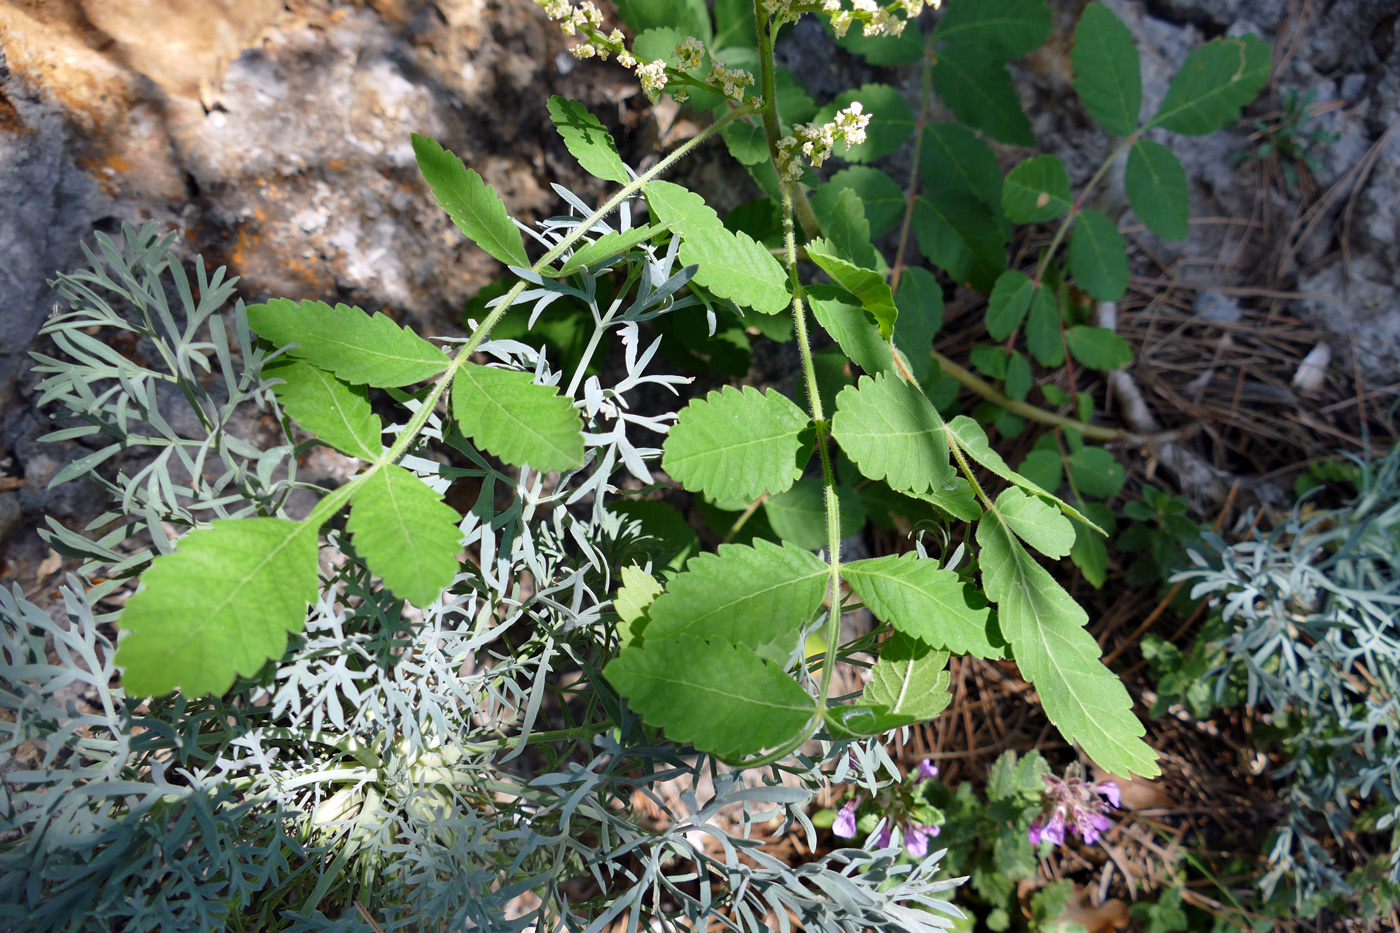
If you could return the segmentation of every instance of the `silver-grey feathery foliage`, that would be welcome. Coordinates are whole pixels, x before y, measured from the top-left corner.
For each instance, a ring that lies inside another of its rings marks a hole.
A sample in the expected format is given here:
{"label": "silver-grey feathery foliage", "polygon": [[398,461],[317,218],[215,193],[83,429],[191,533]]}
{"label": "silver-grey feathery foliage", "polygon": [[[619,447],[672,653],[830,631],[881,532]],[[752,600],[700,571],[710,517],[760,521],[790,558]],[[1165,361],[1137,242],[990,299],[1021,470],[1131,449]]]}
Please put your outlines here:
{"label": "silver-grey feathery foliage", "polygon": [[[1231,678],[1244,677],[1248,706],[1263,709],[1288,731],[1289,761],[1278,776],[1286,779],[1288,813],[1269,855],[1271,866],[1262,883],[1268,895],[1284,876],[1296,883],[1300,900],[1321,892],[1347,893],[1346,880],[1317,838],[1319,821],[1342,843],[1353,822],[1355,801],[1383,810],[1376,829],[1399,831],[1400,803],[1400,451],[1399,447],[1381,462],[1362,465],[1357,500],[1342,509],[1317,511],[1300,502],[1286,522],[1266,535],[1230,546],[1208,534],[1215,555],[1191,555],[1198,566],[1173,578],[1194,581],[1192,597],[1208,597],[1235,632],[1217,645],[1228,659],[1215,673],[1220,694]],[[1400,882],[1400,835],[1392,839],[1391,878]]]}
{"label": "silver-grey feathery foliage", "polygon": [[[569,285],[536,277],[519,300],[537,314],[554,301],[572,300],[593,337],[573,374],[552,371],[545,356],[516,341],[485,342],[480,351],[565,389],[588,423],[586,466],[561,478],[499,468],[436,417],[403,463],[436,489],[466,477],[481,489],[460,527],[469,559],[440,599],[419,614],[377,587],[344,540],[330,530],[320,597],[282,659],[220,697],[127,698],[113,666],[116,617],[130,582],[180,531],[217,517],[285,514],[302,447],[259,371],[270,355],[254,343],[233,283],[195,263],[195,289],[164,237],[125,227],[121,243],[100,235],[91,268],[54,283],[71,308],[44,329],[63,355],[40,357],[42,400],[64,424],[51,438],[101,437],[102,445],[58,477],[97,481],[111,493],[112,509],[93,524],[97,540],[51,522],[49,542],[83,561],[50,614],[15,592],[0,592],[0,753],[0,922],[6,930],[215,930],[355,931],[390,930],[692,929],[718,925],[747,933],[791,926],[833,932],[946,929],[954,881],[934,879],[939,855],[911,865],[898,850],[843,849],[796,867],[773,858],[750,836],[767,821],[816,841],[803,805],[831,777],[878,787],[895,770],[877,740],[824,746],[825,755],[739,775],[685,746],[646,747],[640,723],[596,675],[616,634],[609,602],[617,569],[656,550],[640,525],[609,510],[625,476],[645,486],[673,414],[634,414],[635,389],[648,385],[674,390],[685,378],[647,372],[657,355],[638,324],[699,301],[674,297],[694,271],[645,248],[587,270]],[[622,378],[609,386],[585,372],[609,332],[623,343]],[[657,787],[686,776],[692,789],[659,826],[637,809],[640,796],[667,812]],[[276,414],[281,436],[260,447],[236,431],[259,411]],[[562,216],[531,232],[550,246],[579,221]],[[599,280],[622,274],[614,301],[600,304]],[[129,354],[108,345],[118,331],[137,339]]]}

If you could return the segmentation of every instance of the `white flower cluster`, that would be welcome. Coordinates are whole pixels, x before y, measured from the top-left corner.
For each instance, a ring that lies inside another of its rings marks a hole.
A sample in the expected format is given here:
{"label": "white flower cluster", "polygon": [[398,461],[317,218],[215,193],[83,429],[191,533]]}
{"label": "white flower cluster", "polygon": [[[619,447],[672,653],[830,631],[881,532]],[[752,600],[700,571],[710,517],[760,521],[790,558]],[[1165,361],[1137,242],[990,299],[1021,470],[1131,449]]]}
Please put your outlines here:
{"label": "white flower cluster", "polygon": [[829,156],[837,140],[845,140],[847,150],[864,142],[866,138],[866,128],[871,118],[859,102],[855,102],[836,114],[833,121],[826,124],[807,123],[794,128],[795,136],[784,136],[778,143],[780,172],[784,181],[795,181],[802,176],[802,157],[806,158],[814,168],[820,167]]}
{"label": "white flower cluster", "polygon": [[[840,0],[823,0],[822,8],[829,16],[834,32],[838,38],[843,37],[854,22],[861,22],[863,36],[901,35],[907,23],[917,17],[927,5],[936,9],[940,7],[942,0],[896,0],[883,8],[874,0],[851,0],[853,10],[842,10]],[[896,12],[903,13],[903,18],[896,16]]]}
{"label": "white flower cluster", "polygon": [[641,64],[636,69],[637,76],[645,93],[651,102],[655,103],[662,89],[666,86],[668,79],[665,60],[658,59],[646,64]]}
{"label": "white flower cluster", "polygon": [[[536,0],[537,5],[543,7],[549,19],[559,22],[564,35],[573,36],[579,27],[598,26],[602,23],[602,13],[591,0],[585,0],[575,8],[570,0]],[[586,55],[577,57],[590,57]]]}
{"label": "white flower cluster", "polygon": [[745,93],[744,88],[754,85],[754,76],[746,70],[727,68],[724,61],[716,59],[712,64],[712,68],[707,80],[709,84],[719,86],[726,97],[741,102]]}
{"label": "white flower cluster", "polygon": [[683,41],[676,46],[674,53],[680,69],[692,70],[700,67],[703,61],[705,47],[701,40],[688,35]]}

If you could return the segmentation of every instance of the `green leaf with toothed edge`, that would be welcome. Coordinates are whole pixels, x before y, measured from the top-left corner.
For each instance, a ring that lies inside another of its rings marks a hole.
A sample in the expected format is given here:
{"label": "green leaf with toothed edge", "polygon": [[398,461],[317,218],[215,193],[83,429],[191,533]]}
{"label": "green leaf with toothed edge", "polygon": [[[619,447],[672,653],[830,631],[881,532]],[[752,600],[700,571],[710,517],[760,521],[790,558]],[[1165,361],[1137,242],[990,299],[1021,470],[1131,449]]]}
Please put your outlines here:
{"label": "green leaf with toothed edge", "polygon": [[551,119],[569,151],[576,158],[583,169],[598,178],[624,185],[630,181],[625,165],[620,156],[614,139],[600,121],[579,102],[556,95],[548,99],[547,106]]}
{"label": "green leaf with toothed edge", "polygon": [[883,338],[888,341],[891,337],[898,313],[891,290],[883,275],[871,269],[860,267],[845,258],[830,241],[818,237],[807,244],[808,257],[828,274],[834,282],[855,296],[863,308],[873,316]]}
{"label": "green leaf with toothed edge", "polygon": [[916,638],[901,632],[897,632],[881,644],[879,658],[861,695],[861,703],[885,708],[889,714],[906,719],[910,723],[930,720],[944,710],[952,700],[949,691],[951,676],[947,669],[948,652],[937,650]]}
{"label": "green leaf with toothed edge", "polygon": [[571,401],[552,386],[535,383],[531,373],[485,366],[467,362],[457,372],[452,385],[452,413],[462,432],[480,448],[515,466],[527,465],[540,472],[570,469],[581,465],[584,457],[583,422]]}
{"label": "green leaf with toothed edge", "polygon": [[363,386],[351,386],[329,373],[303,361],[282,357],[264,366],[261,374],[266,378],[283,380],[283,384],[273,386],[272,390],[283,410],[304,429],[347,455],[367,460],[377,460],[383,452],[381,420],[371,409],[367,391]]}
{"label": "green leaf with toothed edge", "polygon": [[434,602],[453,581],[459,566],[458,553],[461,537],[458,513],[444,502],[442,497],[411,472],[394,464],[384,464],[355,489],[346,528],[356,552],[394,595],[422,609]]}
{"label": "green leaf with toothed edge", "polygon": [[854,561],[840,567],[843,577],[877,618],[933,647],[983,658],[1001,657],[1001,651],[990,643],[987,632],[989,613],[985,599],[952,570],[944,569],[934,560],[911,554]]}
{"label": "green leaf with toothed edge", "polygon": [[634,564],[623,568],[621,572],[622,585],[618,589],[614,602],[614,609],[619,617],[617,630],[619,647],[626,647],[639,641],[643,633],[649,607],[663,591],[662,586],[651,576]]}
{"label": "green leaf with toothed edge", "polygon": [[801,437],[811,420],[787,397],[772,389],[763,394],[753,387],[724,387],[686,405],[665,439],[662,468],[690,492],[704,492],[713,498],[751,500],[766,493],[779,493],[787,490],[800,475],[810,451],[803,455]]}
{"label": "green leaf with toothed edge", "polygon": [[871,242],[871,231],[860,196],[853,189],[843,189],[838,195],[830,217],[823,229],[838,255],[860,267],[874,269],[878,267],[877,254]]}
{"label": "green leaf with toothed edge", "polygon": [[400,387],[431,378],[447,368],[449,360],[440,349],[380,313],[371,316],[358,308],[338,304],[334,309],[320,301],[295,302],[285,299],[272,299],[263,304],[248,306],[246,310],[250,327],[258,336],[279,346],[296,343],[286,351],[289,356],[306,361],[353,385],[368,385],[376,387]]}
{"label": "green leaf with toothed edge", "polygon": [[895,364],[891,344],[882,338],[876,325],[850,294],[844,290],[831,285],[814,285],[807,288],[807,298],[814,317],[818,322],[836,341],[842,352],[866,373],[873,374],[894,370]]}
{"label": "green leaf with toothed edge", "polygon": [[123,670],[122,682],[130,697],[154,696],[178,689],[190,697],[227,691],[237,675],[252,676],[270,659],[283,655],[288,634],[304,627],[307,604],[316,599],[318,587],[318,530],[314,525],[273,518],[219,519],[180,538],[174,552],[158,556],[141,578],[142,587],[127,602],[118,623],[127,634],[120,640],[115,662]]}
{"label": "green leaf with toothed edge", "polygon": [[1109,8],[1100,3],[1090,3],[1085,9],[1075,30],[1071,61],[1075,73],[1074,88],[1089,115],[1109,132],[1121,137],[1130,136],[1138,124],[1142,101],[1142,89],[1140,59],[1130,30]]}
{"label": "green leaf with toothed edge", "polygon": [[886,482],[897,491],[919,492],[944,485],[952,476],[945,425],[930,401],[920,388],[894,375],[882,374],[875,377],[862,377],[857,386],[847,387],[838,394],[832,436],[865,476]]}
{"label": "green leaf with toothed edge", "polygon": [[462,232],[491,256],[508,265],[523,267],[529,266],[522,235],[512,222],[503,202],[475,171],[467,168],[459,157],[444,148],[434,139],[412,133],[412,144],[420,170],[438,203]]}
{"label": "green leaf with toothed edge", "polygon": [[675,639],[648,639],[644,645],[625,648],[605,669],[604,674],[649,725],[662,728],[673,741],[685,742],[728,761],[777,747],[804,736],[817,712],[815,700],[776,663],[762,659],[745,647],[685,635]]}
{"label": "green leaf with toothed edge", "polygon": [[1065,514],[1083,521],[1101,531],[1079,511],[1029,479],[1011,469],[997,452],[991,448],[984,430],[978,423],[969,417],[959,415],[947,424],[947,432],[964,454],[988,470],[1018,487],[1054,503]]}
{"label": "green leaf with toothed edge", "polygon": [[819,612],[831,577],[829,565],[809,551],[793,544],[779,545],[759,539],[752,545],[721,545],[716,553],[699,554],[667,585],[667,591],[650,605],[645,637],[670,639],[689,634],[749,647],[781,660],[797,645],[799,630]]}
{"label": "green leaf with toothed edge", "polygon": [[1048,718],[1068,741],[1077,742],[1096,764],[1114,774],[1153,777],[1159,773],[1154,750],[1141,739],[1146,731],[1132,711],[1132,700],[1120,679],[1101,663],[1099,645],[1085,629],[1087,614],[1027,552],[1001,515],[993,510],[979,520],[976,533],[984,587],[988,596],[997,604],[1001,633],[1012,647],[1019,671],[1036,689]]}
{"label": "green leaf with toothed edge", "polygon": [[996,500],[994,508],[1001,519],[1020,539],[1047,557],[1060,558],[1068,554],[1073,545],[1075,535],[1071,522],[1050,503],[1013,487],[1003,490]]}

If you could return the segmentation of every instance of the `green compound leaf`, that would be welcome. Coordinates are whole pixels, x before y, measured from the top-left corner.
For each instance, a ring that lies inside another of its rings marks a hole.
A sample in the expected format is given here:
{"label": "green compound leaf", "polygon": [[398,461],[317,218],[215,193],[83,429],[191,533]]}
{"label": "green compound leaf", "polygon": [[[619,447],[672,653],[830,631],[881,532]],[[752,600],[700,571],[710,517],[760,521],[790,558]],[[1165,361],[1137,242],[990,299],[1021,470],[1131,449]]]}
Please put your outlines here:
{"label": "green compound leaf", "polygon": [[932,71],[934,84],[938,94],[961,122],[980,129],[996,140],[1012,145],[1034,146],[1036,142],[1030,123],[1024,112],[1010,75],[1005,66],[975,46],[954,45],[939,50]]}
{"label": "green compound leaf", "polygon": [[[763,508],[770,525],[781,540],[813,551],[827,546],[825,502],[825,485],[819,476],[799,480],[789,491],[766,499]],[[859,533],[866,521],[866,512],[858,496],[847,487],[838,487],[837,491],[840,510],[839,536],[846,538]]]}
{"label": "green compound leaf", "polygon": [[884,339],[870,317],[845,290],[830,285],[816,285],[807,288],[807,295],[813,314],[821,325],[837,342],[842,352],[869,375],[889,371],[895,368],[893,352],[890,343]]}
{"label": "green compound leaf", "polygon": [[898,314],[894,330],[894,344],[905,356],[911,373],[916,381],[923,382],[933,367],[931,354],[933,338],[942,323],[944,308],[942,286],[931,272],[920,266],[905,268],[895,299]]}
{"label": "green compound leaf", "polygon": [[763,659],[744,647],[687,635],[674,639],[648,639],[644,646],[625,648],[603,673],[649,725],[664,729],[668,737],[729,760],[777,747],[804,735],[817,712],[814,700],[778,665]]}
{"label": "green compound leaf", "polygon": [[1166,146],[1150,140],[1137,140],[1130,150],[1124,177],[1126,191],[1134,212],[1147,228],[1168,242],[1185,239],[1189,233],[1189,188],[1184,168],[1172,150]]}
{"label": "green compound leaf", "polygon": [[1251,34],[1243,37],[1217,38],[1191,53],[1173,78],[1167,93],[1157,112],[1144,128],[1160,128],[1186,135],[1207,135],[1236,118],[1242,108],[1254,99],[1267,81],[1271,67],[1269,45]]}
{"label": "green compound leaf", "polygon": [[893,375],[882,374],[873,378],[863,376],[857,385],[844,388],[837,397],[833,426],[833,436],[866,477],[887,482],[896,491],[919,492],[943,487],[952,477],[946,429],[941,417],[921,389]]}
{"label": "green compound leaf", "polygon": [[1018,224],[1044,222],[1063,215],[1070,210],[1072,198],[1068,173],[1062,161],[1053,155],[1041,155],[1021,162],[1007,174],[1002,191],[1002,205],[1008,220]]}
{"label": "green compound leaf", "polygon": [[1124,242],[1113,221],[1099,210],[1084,210],[1077,216],[1071,236],[1067,257],[1068,268],[1076,284],[1091,296],[1101,300],[1117,300],[1125,293],[1129,279],[1129,270]]}
{"label": "green compound leaf", "polygon": [[1065,359],[1064,343],[1061,334],[1061,325],[1059,305],[1054,292],[1048,288],[1043,287],[1036,290],[1032,297],[1026,328],[1027,348],[1043,366],[1057,367],[1063,364]]}
{"label": "green compound leaf", "polygon": [[1075,75],[1074,88],[1091,117],[1111,133],[1124,138],[1137,128],[1142,102],[1140,59],[1129,28],[1102,3],[1090,3],[1085,9],[1075,32],[1071,60]]}
{"label": "green compound leaf", "polygon": [[462,365],[454,378],[452,390],[452,411],[461,431],[480,448],[513,465],[528,465],[541,472],[571,469],[582,465],[584,456],[583,422],[569,399],[552,386],[536,384],[531,373],[484,366],[468,362]]}
{"label": "green compound leaf", "polygon": [[368,385],[376,387],[400,387],[431,378],[447,368],[449,361],[445,354],[430,343],[380,313],[371,316],[358,308],[338,304],[334,309],[322,302],[272,299],[264,304],[247,306],[249,325],[260,337],[280,346],[297,343],[287,351],[292,358],[303,359],[353,385]]}
{"label": "green compound leaf", "polygon": [[856,89],[844,92],[820,110],[815,118],[815,123],[824,124],[832,121],[837,112],[858,101],[871,119],[866,132],[866,141],[847,150],[842,142],[833,150],[836,155],[850,162],[868,162],[896,151],[912,136],[915,123],[913,114],[903,95],[896,88],[883,84],[868,84]]}
{"label": "green compound leaf", "polygon": [[947,432],[955,441],[962,452],[994,474],[1025,490],[1055,503],[1065,514],[1092,524],[1082,513],[1026,477],[1012,470],[995,450],[991,448],[985,432],[977,422],[966,416],[959,416],[947,423]]}
{"label": "green compound leaf", "polygon": [[998,619],[1003,636],[1012,647],[1021,674],[1035,686],[1048,717],[1066,739],[1078,743],[1097,765],[1114,774],[1153,777],[1159,773],[1155,752],[1140,738],[1146,731],[1132,712],[1132,701],[1121,681],[1100,662],[1099,646],[1084,628],[1088,616],[1020,544],[1000,514],[989,512],[977,523],[976,538],[981,550],[979,559],[986,593],[998,606]]}
{"label": "green compound leaf", "polygon": [[764,314],[775,314],[787,309],[790,299],[787,274],[770,252],[745,234],[728,231],[718,216],[699,196],[677,185],[658,181],[646,186],[647,200],[658,222],[668,225],[682,237],[680,256],[682,263],[698,265],[695,282],[717,295]]}
{"label": "green compound leaf", "polygon": [[883,171],[865,166],[850,166],[835,174],[811,195],[812,208],[824,230],[834,211],[836,202],[843,190],[854,190],[863,203],[866,217],[871,227],[871,238],[878,238],[896,226],[905,208],[905,197],[898,183]]}
{"label": "green compound leaf", "polygon": [[431,138],[413,134],[412,143],[420,170],[440,206],[464,234],[494,258],[508,265],[527,267],[529,263],[521,234],[511,221],[503,202],[475,171],[466,168],[461,159]]}
{"label": "green compound leaf", "polygon": [[237,675],[252,676],[271,658],[282,656],[288,634],[302,629],[308,603],[316,599],[318,587],[317,560],[318,530],[312,525],[272,518],[215,520],[210,527],[196,529],[180,539],[174,552],[157,557],[142,578],[143,587],[130,598],[119,620],[127,634],[120,641],[115,662],[124,669],[123,683],[130,696],[157,696],[179,688],[189,697],[226,692]]}
{"label": "green compound leaf", "polygon": [[998,277],[990,295],[986,318],[986,325],[989,335],[995,340],[1004,340],[1019,328],[1030,306],[1035,286],[1030,278],[1017,270],[1007,270]]}
{"label": "green compound leaf", "polygon": [[1058,558],[1065,556],[1072,548],[1075,536],[1072,523],[1052,505],[1040,498],[1028,495],[1019,489],[1012,487],[1003,491],[996,500],[995,510],[1002,520],[1023,541],[1047,557]]}
{"label": "green compound leaf", "polygon": [[798,458],[802,448],[800,436],[811,421],[794,403],[777,391],[762,393],[752,387],[726,387],[685,405],[665,441],[662,467],[689,492],[704,492],[713,498],[752,500],[763,494],[785,492],[800,475],[807,457]]}
{"label": "green compound leaf", "polygon": [[1043,43],[1049,36],[1053,25],[1051,9],[1041,0],[949,0],[944,14],[932,38],[934,42],[943,41],[962,46],[967,45],[976,46],[976,52],[1003,62],[1022,57]]}
{"label": "green compound leaf", "polygon": [[1091,369],[1106,371],[1122,368],[1132,362],[1133,352],[1128,342],[1110,329],[1078,325],[1069,329],[1066,335],[1069,350],[1077,361]]}
{"label": "green compound leaf", "polygon": [[916,199],[913,220],[914,231],[920,250],[931,263],[949,273],[958,283],[969,285],[979,291],[990,291],[996,278],[1005,268],[1005,240],[1001,224],[989,208],[977,197],[962,191],[946,189],[940,192],[932,191]]}
{"label": "green compound leaf", "polygon": [[651,576],[634,564],[623,568],[621,574],[622,583],[614,600],[614,609],[619,616],[618,633],[619,647],[626,647],[637,642],[644,631],[647,614],[650,606],[663,591],[662,586]]}
{"label": "green compound leaf", "polygon": [[985,600],[973,587],[959,579],[956,572],[941,568],[937,561],[908,554],[855,561],[841,566],[843,576],[877,618],[933,647],[983,658],[1001,657],[1001,651],[989,642],[987,629],[990,613]]}
{"label": "green compound leaf", "polygon": [[865,216],[864,207],[858,193],[850,189],[845,189],[839,194],[828,222],[823,228],[829,241],[841,257],[860,267],[874,269],[877,265],[877,254],[871,242],[870,226]]}
{"label": "green compound leaf", "polygon": [[924,191],[936,193],[951,191],[972,195],[995,212],[1000,210],[1002,199],[1002,178],[995,154],[991,147],[967,127],[954,123],[931,123],[925,127],[920,155],[921,161],[921,175]]}
{"label": "green compound leaf", "polygon": [[930,720],[943,711],[951,702],[949,690],[951,678],[947,669],[948,653],[934,648],[902,632],[896,632],[881,645],[879,659],[870,672],[870,678],[861,695],[861,703],[884,708],[889,715],[898,717],[908,724]]}
{"label": "green compound leaf", "polygon": [[809,242],[806,246],[809,258],[827,273],[835,283],[855,295],[862,307],[874,317],[882,337],[887,340],[891,338],[898,313],[891,290],[883,275],[871,269],[859,267],[842,257],[833,243],[821,237]]}
{"label": "green compound leaf", "polygon": [[272,391],[285,412],[306,430],[347,455],[373,461],[383,453],[381,420],[371,410],[367,390],[362,386],[351,386],[325,371],[303,361],[283,357],[263,366],[263,377],[283,380],[285,384],[273,386]]}
{"label": "green compound leaf", "polygon": [[800,629],[819,611],[828,586],[830,567],[809,551],[794,545],[779,545],[757,538],[753,545],[721,545],[716,553],[700,553],[688,563],[686,570],[671,580],[666,592],[650,605],[645,636],[648,640],[693,635],[758,649],[774,647],[773,655],[785,659],[796,644]]}
{"label": "green compound leaf", "polygon": [[453,581],[459,565],[457,557],[462,536],[458,527],[460,516],[439,495],[407,469],[387,463],[363,481],[354,494],[346,528],[356,551],[395,596],[422,608],[432,604]]}
{"label": "green compound leaf", "polygon": [[576,158],[583,169],[596,177],[626,185],[630,179],[613,138],[600,121],[581,103],[557,95],[550,98],[547,105],[551,119],[569,151]]}

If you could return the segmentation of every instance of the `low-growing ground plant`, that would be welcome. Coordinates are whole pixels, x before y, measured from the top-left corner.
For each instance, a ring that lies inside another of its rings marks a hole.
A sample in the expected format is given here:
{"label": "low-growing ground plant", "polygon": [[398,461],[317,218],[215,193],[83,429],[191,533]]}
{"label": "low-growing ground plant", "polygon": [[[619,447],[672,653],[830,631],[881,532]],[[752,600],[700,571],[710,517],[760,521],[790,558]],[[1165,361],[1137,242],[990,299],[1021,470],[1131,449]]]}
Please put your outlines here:
{"label": "low-growing ground plant", "polygon": [[[1156,113],[1143,121],[1138,56],[1126,27],[1103,5],[1089,4],[1075,31],[1076,92],[1087,113],[1122,141],[1077,195],[1059,159],[1033,155],[1003,178],[988,142],[1035,144],[1005,65],[1047,39],[1051,15],[1042,0],[952,0],[926,36],[920,0],[790,3],[619,2],[632,41],[591,3],[540,0],[585,58],[617,59],[655,100],[667,93],[715,120],[642,173],[624,161],[605,126],[579,103],[555,96],[543,105],[582,169],[616,188],[597,206],[558,186],[568,214],[520,225],[480,176],[430,137],[412,138],[422,177],[463,235],[510,270],[511,281],[473,308],[468,338],[414,334],[384,314],[316,301],[234,302],[235,283],[195,262],[193,278],[153,227],[96,238],[90,267],[55,282],[67,308],[44,328],[58,355],[39,355],[40,396],[60,424],[50,437],[93,447],[54,480],[94,479],[111,495],[111,509],[81,531],[50,522],[46,539],[78,563],[52,616],[16,591],[1,595],[5,749],[30,763],[5,775],[0,902],[15,929],[270,930],[731,928],[913,931],[948,927],[961,914],[930,829],[940,808],[975,826],[981,801],[914,797],[880,738],[937,716],[947,705],[950,655],[1013,660],[1061,737],[1110,774],[1154,776],[1159,769],[1125,686],[1102,662],[1085,613],[1036,556],[1071,559],[1102,586],[1113,514],[1102,505],[1124,481],[1086,394],[1040,386],[1049,410],[1028,403],[1038,366],[1113,369],[1132,359],[1126,342],[1089,322],[1086,300],[1121,297],[1130,267],[1117,224],[1088,200],[1122,153],[1129,200],[1142,223],[1168,239],[1186,234],[1186,177],[1159,133],[1207,134],[1235,118],[1268,76],[1268,48],[1251,37],[1214,39],[1189,56]],[[815,13],[852,50],[877,62],[922,61],[924,82],[961,122],[917,120],[893,87],[868,84],[819,107],[773,57],[784,25]],[[733,385],[656,409],[687,380],[662,368],[662,344],[734,333],[735,323],[795,344],[802,365],[799,397]],[[1002,796],[1020,853],[1073,827],[1092,843],[1106,808],[1074,773],[1048,781],[1026,757]],[[790,866],[764,850],[758,834],[800,833],[818,851],[809,798],[835,781],[884,802],[885,827]],[[772,199],[726,220],[666,173],[716,134]],[[909,236],[948,281],[990,293],[979,377],[932,353],[946,283],[904,257]],[[728,542],[701,554],[651,494],[668,478],[732,521]],[[945,376],[987,400],[977,415],[1007,435],[1034,421],[1056,428],[1015,470],[993,448],[981,421],[954,411]],[[913,552],[848,561],[841,546],[865,519],[918,516]],[[357,462],[353,476],[329,489],[299,479],[298,458],[319,444]],[[1033,270],[1006,268],[1014,224],[1056,225]],[[959,860],[988,904],[1005,900],[994,852]],[[865,164],[913,138],[917,149],[907,190]],[[878,631],[842,642],[842,612],[865,607]],[[860,692],[839,696],[835,672],[846,663],[869,669]],[[873,241],[897,223],[902,228],[892,264]],[[822,182],[814,170],[841,154],[858,164]],[[760,507],[772,535],[734,538]],[[670,811],[656,789],[669,780],[688,788]],[[550,326],[563,306],[577,330]]]}

